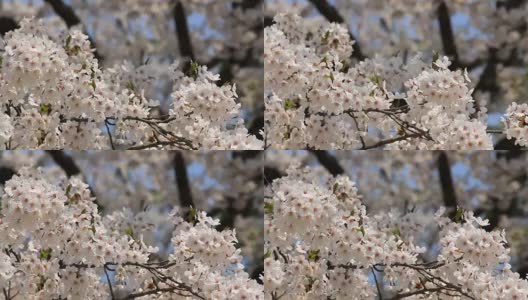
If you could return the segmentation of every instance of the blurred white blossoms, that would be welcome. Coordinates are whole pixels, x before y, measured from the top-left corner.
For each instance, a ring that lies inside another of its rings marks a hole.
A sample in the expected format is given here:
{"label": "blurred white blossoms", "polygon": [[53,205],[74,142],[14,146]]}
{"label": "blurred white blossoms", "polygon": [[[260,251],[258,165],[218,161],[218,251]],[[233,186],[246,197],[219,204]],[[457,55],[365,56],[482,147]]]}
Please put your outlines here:
{"label": "blurred white blossoms", "polygon": [[[148,219],[140,213],[136,217],[128,210],[116,211],[109,215],[101,216],[86,184],[74,177],[62,186],[53,184],[43,178],[39,170],[25,168],[6,183],[1,203],[0,226],[0,289],[4,291],[4,295],[16,295],[21,298],[40,299],[68,298],[75,299],[104,299],[116,295],[137,297],[141,295],[154,299],[263,299],[263,288],[244,271],[234,231],[226,230],[219,232],[214,227],[219,223],[200,212],[189,223],[178,216],[176,210],[169,214],[165,214],[166,222],[175,226],[170,246],[173,250],[167,262],[153,259],[158,249],[143,242],[143,231],[152,229]],[[115,272],[115,276],[107,277],[110,272]],[[182,296],[171,298],[174,293]]]}
{"label": "blurred white blossoms", "polygon": [[0,115],[0,147],[11,149],[105,149],[113,148],[126,149],[197,149],[201,148],[216,149],[263,149],[263,143],[254,136],[250,136],[241,119],[241,110],[233,85],[218,87],[219,76],[193,64],[187,76],[178,70],[174,71],[174,91],[168,112],[164,113],[159,101],[145,97],[145,90],[151,91],[156,83],[154,70],[145,65],[136,67],[125,61],[107,69],[101,69],[91,47],[87,36],[77,30],[63,33],[61,38],[54,37],[39,20],[23,19],[19,29],[7,33],[1,42],[4,46],[0,50],[0,104],[5,114]]}
{"label": "blurred white blossoms", "polygon": [[388,58],[378,56],[362,61],[351,67],[352,42],[344,26],[320,21],[309,21],[292,14],[278,14],[275,18],[276,24],[265,29],[265,73],[266,131],[269,147],[277,149],[305,148],[324,149],[367,149],[386,146],[391,149],[493,149],[492,138],[486,132],[487,117],[485,107],[476,112],[467,72],[449,70],[450,61],[445,57],[436,58],[431,64],[419,56],[412,57],[405,62],[402,55]]}
{"label": "blurred white blossoms", "polygon": [[509,139],[514,138],[517,144],[521,146],[525,146],[528,145],[528,104],[518,104],[513,102],[508,108],[505,115],[502,119],[505,129],[506,134]]}
{"label": "blurred white blossoms", "polygon": [[[528,281],[520,279],[518,274],[511,271],[509,263],[510,259],[504,232],[498,231],[488,232],[480,227],[487,225],[487,221],[474,217],[471,212],[458,213],[454,221],[444,216],[442,210],[434,217],[424,218],[422,213],[409,212],[402,216],[399,212],[392,211],[369,215],[353,183],[345,176],[321,178],[309,169],[291,165],[286,176],[276,180],[268,187],[265,202],[265,271],[264,280],[266,299],[327,299],[374,299],[381,289],[388,299],[395,299],[407,294],[410,299],[526,299],[528,295]],[[420,235],[427,226],[439,228],[435,258],[429,262],[424,256],[426,248],[421,247]],[[437,296],[448,293],[446,298]]]}

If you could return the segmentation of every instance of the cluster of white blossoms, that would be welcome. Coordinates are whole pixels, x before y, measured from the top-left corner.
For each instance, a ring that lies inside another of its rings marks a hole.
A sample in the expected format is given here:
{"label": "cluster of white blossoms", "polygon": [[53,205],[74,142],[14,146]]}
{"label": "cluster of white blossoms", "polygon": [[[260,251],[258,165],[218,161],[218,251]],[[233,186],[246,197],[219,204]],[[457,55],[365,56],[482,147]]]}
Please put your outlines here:
{"label": "cluster of white blossoms", "polygon": [[[87,36],[76,30],[65,32],[62,37],[53,36],[40,20],[24,19],[18,29],[7,33],[2,42],[0,53],[0,104],[2,108],[0,137],[1,147],[5,149],[122,149],[133,148],[197,149],[205,147],[211,149],[262,149],[263,143],[254,136],[249,135],[240,116],[241,111],[234,85],[217,86],[218,76],[195,64],[191,65],[189,74],[185,75],[180,71],[174,71],[173,99],[168,113],[164,113],[159,101],[145,97],[145,90],[151,89],[156,83],[149,74],[149,65],[142,65],[137,68],[126,62],[107,69],[101,69],[93,53]],[[176,63],[171,68],[178,68]]]}
{"label": "cluster of white blossoms", "polygon": [[[353,182],[345,176],[332,177],[315,175],[309,167],[300,169],[298,165],[291,165],[285,176],[273,181],[266,191],[265,206],[265,267],[264,282],[266,299],[374,299],[377,295],[382,299],[504,299],[526,299],[528,295],[528,282],[511,270],[509,251],[504,231],[487,232],[483,227],[489,222],[460,209],[452,219],[443,216],[444,209],[426,219],[420,212],[408,212],[403,215],[396,211],[368,214]],[[429,251],[421,241],[422,231],[431,229],[437,233],[437,241],[429,246],[437,250]]]}
{"label": "cluster of white blossoms", "polygon": [[[451,63],[447,57],[426,59],[419,55],[406,58],[403,54],[393,57],[374,56],[352,66],[351,56],[354,44],[344,26],[319,20],[304,19],[292,13],[281,13],[275,16],[275,24],[265,29],[265,69],[266,137],[270,147],[276,149],[308,148],[313,149],[367,149],[379,147],[390,149],[445,149],[450,150],[473,149],[493,149],[492,137],[487,132],[487,108],[476,105],[467,70],[449,70]],[[522,146],[528,137],[526,131],[521,131],[513,124],[514,129],[504,128],[508,138],[516,137],[516,143]],[[508,121],[519,118],[507,112],[504,118]],[[516,110],[513,103],[508,111]],[[516,121],[517,126],[525,126]]]}
{"label": "cluster of white blossoms", "polygon": [[518,144],[525,147],[528,143],[528,104],[518,104],[514,101],[508,108],[505,115],[502,120],[505,128],[505,132],[508,138],[515,137]]}
{"label": "cluster of white blossoms", "polygon": [[38,169],[24,168],[5,184],[1,203],[0,226],[0,288],[8,299],[12,297],[34,299],[95,299],[137,297],[148,299],[263,299],[263,287],[250,277],[244,270],[234,230],[216,231],[217,222],[199,211],[187,221],[178,215],[176,209],[166,216],[166,221],[174,227],[170,246],[172,253],[166,261],[154,258],[158,249],[143,241],[143,233],[155,230],[149,220],[139,214],[135,216],[125,209],[101,217],[87,184],[75,177],[62,184],[54,184],[44,178]]}

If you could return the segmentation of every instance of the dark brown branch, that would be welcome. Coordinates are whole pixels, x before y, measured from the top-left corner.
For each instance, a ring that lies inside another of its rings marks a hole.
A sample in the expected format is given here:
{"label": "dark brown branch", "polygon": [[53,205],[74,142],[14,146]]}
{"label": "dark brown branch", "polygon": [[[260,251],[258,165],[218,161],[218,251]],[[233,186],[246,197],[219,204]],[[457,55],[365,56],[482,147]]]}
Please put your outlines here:
{"label": "dark brown branch", "polygon": [[474,89],[473,97],[477,91],[488,91],[494,93],[498,91],[496,67],[498,62],[496,56],[497,49],[489,49],[489,56],[486,65],[479,78],[477,84]]}
{"label": "dark brown branch", "polygon": [[389,299],[390,300],[397,300],[406,298],[419,295],[423,295],[427,294],[427,295],[439,293],[440,293],[447,289],[443,287],[437,287],[433,288],[423,288],[418,290],[410,291],[412,292],[401,293]]}
{"label": "dark brown branch", "polygon": [[81,171],[74,161],[71,157],[60,150],[47,150],[46,152],[50,155],[57,165],[59,165],[64,171],[68,177],[71,177],[77,175],[81,173]]}
{"label": "dark brown branch", "polygon": [[14,30],[18,28],[18,25],[14,19],[7,17],[0,17],[0,36],[2,36],[6,34],[8,32]]}
{"label": "dark brown branch", "polygon": [[410,133],[404,135],[398,136],[384,140],[379,141],[374,144],[370,145],[368,145],[357,150],[368,150],[378,148],[386,145],[405,140],[413,138],[423,138],[425,134],[421,133]]}
{"label": "dark brown branch", "polygon": [[449,213],[449,217],[451,218],[455,217],[456,213],[457,205],[457,201],[455,189],[454,184],[451,173],[451,169],[448,158],[446,152],[441,151],[438,157],[437,164],[439,175],[440,183],[442,191],[443,201],[446,208],[450,209]]}
{"label": "dark brown branch", "polygon": [[312,152],[319,162],[328,172],[334,176],[340,175],[345,173],[344,169],[342,168],[337,160],[334,156],[330,154],[326,151],[318,150],[310,150],[311,154]]}
{"label": "dark brown branch", "polygon": [[438,19],[443,46],[445,54],[451,59],[452,63],[450,67],[452,69],[458,69],[460,66],[460,61],[455,42],[455,39],[453,31],[448,8],[445,2],[443,0],[437,9]]}
{"label": "dark brown branch", "polygon": [[265,166],[263,172],[264,184],[267,185],[271,184],[274,180],[284,176],[285,174],[279,170],[273,167],[269,166]]}
{"label": "dark brown branch", "polygon": [[[309,0],[317,9],[322,16],[323,16],[330,22],[338,23],[346,25],[344,18],[340,14],[335,7],[326,0]],[[365,59],[366,57],[362,52],[358,42],[350,30],[349,31],[350,38],[356,42],[353,45],[353,57],[361,61]]]}
{"label": "dark brown branch", "polygon": [[505,1],[501,1],[497,2],[497,8],[501,8],[503,7],[507,10],[509,10],[521,7],[526,1],[527,0],[507,0]]}
{"label": "dark brown branch", "polygon": [[259,5],[261,5],[263,1],[264,0],[243,0],[239,3],[234,3],[233,6],[235,8],[240,7],[244,10],[255,8]]}
{"label": "dark brown branch", "polygon": [[260,106],[257,107],[257,112],[249,124],[248,133],[252,135],[255,135],[258,139],[263,140],[263,135],[262,137],[261,131],[264,127],[264,107]]}
{"label": "dark brown branch", "polygon": [[[227,206],[220,208],[214,208],[210,210],[209,214],[213,216],[219,215],[220,223],[217,227],[217,230],[221,231],[225,229],[230,229],[234,228],[236,217],[240,215],[246,217],[252,215],[259,214],[259,212],[254,209],[254,200],[252,196],[245,199],[245,205],[241,208],[236,207],[235,204],[237,199],[231,196],[226,196],[226,200]],[[247,150],[245,151],[233,151],[232,156],[233,160],[241,160],[245,162],[250,161],[250,160],[263,162],[264,152],[259,150]],[[257,185],[261,185],[263,180],[261,171],[259,174],[250,179]]]}
{"label": "dark brown branch", "polygon": [[111,281],[109,275],[107,271],[107,266],[104,266],[104,271],[109,287],[111,299],[114,300],[115,298],[113,289]]}
{"label": "dark brown branch", "polygon": [[382,292],[380,286],[378,282],[377,276],[376,276],[374,268],[371,268],[371,272],[373,276],[375,283],[378,295],[378,299],[381,300],[383,300],[382,296],[383,298]]}
{"label": "dark brown branch", "polygon": [[[61,18],[66,24],[68,28],[81,24],[81,20],[76,14],[72,7],[68,5],[61,0],[45,0],[45,2],[51,5],[56,14],[60,16]],[[95,41],[90,37],[88,33],[84,32],[87,35],[92,48],[94,51],[94,55],[98,60],[102,60],[102,56],[98,53],[96,48]]]}
{"label": "dark brown branch", "polygon": [[3,185],[15,175],[16,175],[16,173],[14,169],[7,167],[0,167],[0,184]]}
{"label": "dark brown branch", "polygon": [[76,15],[72,7],[66,4],[61,0],[46,0],[44,1],[51,5],[54,11],[61,17],[68,27],[72,27],[81,23],[81,22],[80,18]]}
{"label": "dark brown branch", "polygon": [[181,55],[192,60],[195,60],[195,56],[193,50],[189,29],[187,22],[187,18],[186,14],[185,9],[181,1],[175,0],[176,2],[173,11],[174,20],[175,24],[178,41],[179,50]]}
{"label": "dark brown branch", "polygon": [[185,160],[182,153],[178,151],[179,152],[175,152],[174,159],[173,158],[174,173],[178,190],[179,200],[181,207],[187,209],[191,207],[194,207],[191,188],[190,182],[188,177],[186,165]]}

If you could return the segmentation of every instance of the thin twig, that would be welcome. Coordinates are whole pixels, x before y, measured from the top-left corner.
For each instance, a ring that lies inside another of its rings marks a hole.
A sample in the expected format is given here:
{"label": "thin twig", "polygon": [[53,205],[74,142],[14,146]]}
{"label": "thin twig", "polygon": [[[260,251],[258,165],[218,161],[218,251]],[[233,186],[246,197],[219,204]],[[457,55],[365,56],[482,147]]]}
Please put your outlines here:
{"label": "thin twig", "polygon": [[377,277],[373,268],[371,268],[371,271],[374,278],[375,284],[377,289],[378,295],[379,300],[383,300],[381,290],[378,282]]}
{"label": "thin twig", "polygon": [[111,145],[111,149],[114,150],[115,150],[115,145],[114,145],[112,136],[110,132],[109,124],[107,120],[105,120],[105,125],[109,139]]}
{"label": "thin twig", "polygon": [[105,272],[106,278],[108,283],[111,296],[111,299],[115,299],[114,293],[113,290],[112,284],[107,271],[107,267],[106,266],[102,269],[104,269],[104,274]]}

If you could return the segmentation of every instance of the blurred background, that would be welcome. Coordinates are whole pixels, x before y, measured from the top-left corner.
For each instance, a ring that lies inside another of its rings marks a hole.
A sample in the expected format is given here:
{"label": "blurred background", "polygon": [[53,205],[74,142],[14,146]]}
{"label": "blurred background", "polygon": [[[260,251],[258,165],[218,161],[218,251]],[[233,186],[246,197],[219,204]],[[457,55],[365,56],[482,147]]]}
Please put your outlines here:
{"label": "blurred background", "polygon": [[126,208],[135,214],[139,213],[156,228],[151,235],[144,237],[146,243],[159,247],[159,256],[164,259],[170,251],[169,246],[173,227],[166,222],[166,217],[173,207],[179,207],[182,214],[189,213],[191,207],[203,211],[220,220],[217,230],[231,229],[235,230],[244,259],[245,270],[256,280],[263,271],[263,186],[262,169],[264,154],[260,151],[247,151],[241,152],[219,151],[198,152],[184,151],[95,151],[91,152],[63,151],[1,151],[0,156],[0,182],[1,186],[24,166],[40,167],[47,178],[53,182],[61,182],[71,176],[80,176],[90,186],[102,215]]}
{"label": "blurred background", "polygon": [[485,227],[487,231],[504,229],[512,257],[512,266],[523,278],[527,278],[528,270],[528,254],[525,250],[528,245],[528,158],[526,151],[478,151],[474,152],[434,151],[267,151],[264,170],[266,186],[275,179],[284,176],[289,165],[297,162],[302,166],[311,166],[313,171],[319,174],[322,181],[326,176],[343,174],[349,176],[356,184],[369,215],[381,212],[391,212],[404,218],[407,213],[416,213],[427,226],[417,242],[426,249],[425,258],[434,258],[438,253],[437,227],[432,222],[432,216],[442,206],[455,213],[457,206],[489,220],[490,225]]}

